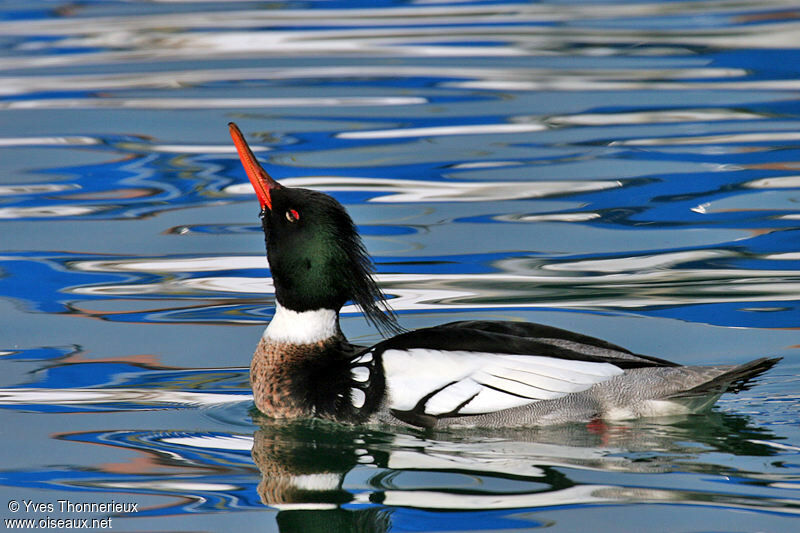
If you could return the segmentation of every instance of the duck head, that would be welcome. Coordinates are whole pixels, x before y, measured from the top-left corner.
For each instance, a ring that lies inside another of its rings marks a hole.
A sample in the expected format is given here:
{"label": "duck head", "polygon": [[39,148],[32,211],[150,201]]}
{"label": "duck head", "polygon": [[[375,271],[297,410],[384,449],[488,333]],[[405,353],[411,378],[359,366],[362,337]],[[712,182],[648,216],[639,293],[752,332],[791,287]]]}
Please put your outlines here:
{"label": "duck head", "polygon": [[261,207],[260,218],[266,241],[267,256],[274,283],[276,299],[283,308],[299,313],[320,310],[338,311],[348,300],[356,303],[364,312],[367,319],[382,331],[397,331],[396,321],[373,277],[374,268],[352,220],[342,205],[330,196],[318,191],[281,185],[268,174],[258,162],[239,128],[233,123],[229,123],[230,131],[240,159],[249,179],[255,190]]}

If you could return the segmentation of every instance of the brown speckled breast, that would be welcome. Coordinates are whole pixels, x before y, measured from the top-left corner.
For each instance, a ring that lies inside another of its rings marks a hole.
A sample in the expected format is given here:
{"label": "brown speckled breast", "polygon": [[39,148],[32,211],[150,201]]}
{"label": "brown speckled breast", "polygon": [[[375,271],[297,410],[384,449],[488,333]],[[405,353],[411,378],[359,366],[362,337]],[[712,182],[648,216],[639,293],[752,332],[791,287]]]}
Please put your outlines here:
{"label": "brown speckled breast", "polygon": [[314,417],[337,419],[347,410],[348,391],[351,384],[350,364],[347,350],[342,351],[343,339],[334,337],[317,343],[300,345],[282,343],[261,339],[253,357],[250,369],[250,380],[256,407],[263,413],[271,417],[284,419]]}

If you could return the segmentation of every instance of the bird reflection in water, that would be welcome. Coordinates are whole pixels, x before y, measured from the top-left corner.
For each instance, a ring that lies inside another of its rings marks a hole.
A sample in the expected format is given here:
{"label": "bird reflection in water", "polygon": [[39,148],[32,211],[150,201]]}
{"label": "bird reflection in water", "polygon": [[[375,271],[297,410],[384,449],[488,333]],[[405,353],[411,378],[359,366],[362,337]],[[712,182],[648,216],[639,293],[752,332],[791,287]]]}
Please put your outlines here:
{"label": "bird reflection in water", "polygon": [[326,532],[338,531],[367,532],[388,532],[390,525],[390,511],[376,506],[357,507],[348,509],[341,507],[356,500],[356,496],[342,486],[347,473],[357,466],[364,449],[359,447],[360,433],[352,428],[318,420],[278,422],[253,413],[260,425],[254,434],[252,457],[262,476],[257,489],[262,502],[279,510],[277,521],[281,531]]}
{"label": "bird reflection in water", "polygon": [[[682,472],[721,474],[726,466],[702,462],[704,458],[722,454],[773,455],[776,450],[767,443],[771,435],[750,425],[747,417],[717,413],[655,421],[634,421],[626,425],[578,424],[522,429],[427,432],[410,429],[354,427],[316,420],[286,422],[272,420],[253,412],[259,426],[254,435],[252,457],[262,476],[257,490],[263,503],[279,510],[277,520],[281,531],[389,531],[393,521],[406,519],[395,513],[400,509],[459,512],[502,512],[537,509],[573,505],[596,505],[641,502],[702,502],[703,494],[693,490],[631,490],[619,475]],[[602,483],[584,483],[570,479],[573,471],[608,472]],[[531,527],[536,520],[528,513],[524,519],[515,516],[517,527]],[[719,496],[713,504],[723,506],[738,505]]]}

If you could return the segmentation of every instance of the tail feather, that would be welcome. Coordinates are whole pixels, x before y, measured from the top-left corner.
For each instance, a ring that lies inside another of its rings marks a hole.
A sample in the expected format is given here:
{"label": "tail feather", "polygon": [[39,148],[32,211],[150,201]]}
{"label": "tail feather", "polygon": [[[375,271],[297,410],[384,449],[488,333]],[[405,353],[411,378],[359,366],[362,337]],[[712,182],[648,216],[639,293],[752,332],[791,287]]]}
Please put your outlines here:
{"label": "tail feather", "polygon": [[727,371],[703,383],[685,391],[681,391],[669,396],[669,399],[689,398],[713,395],[720,395],[727,392],[736,393],[750,388],[754,385],[753,380],[777,364],[782,358],[773,358],[763,357],[744,364],[732,367]]}

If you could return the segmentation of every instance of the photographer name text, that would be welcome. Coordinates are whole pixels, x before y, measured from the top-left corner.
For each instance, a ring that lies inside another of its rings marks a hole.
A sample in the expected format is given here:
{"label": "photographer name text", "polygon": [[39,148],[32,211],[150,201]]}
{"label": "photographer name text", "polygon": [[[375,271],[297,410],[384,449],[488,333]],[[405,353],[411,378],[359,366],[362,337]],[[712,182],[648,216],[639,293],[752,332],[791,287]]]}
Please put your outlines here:
{"label": "photographer name text", "polygon": [[20,529],[24,528],[43,529],[57,528],[62,529],[109,529],[113,528],[111,516],[97,517],[66,517],[50,516],[55,513],[71,514],[116,515],[132,514],[138,512],[138,502],[121,502],[114,500],[102,502],[77,502],[65,499],[60,499],[53,501],[22,500],[9,500],[7,507],[10,512],[30,515],[35,514],[35,518],[27,517],[4,518],[4,522],[7,529]]}

